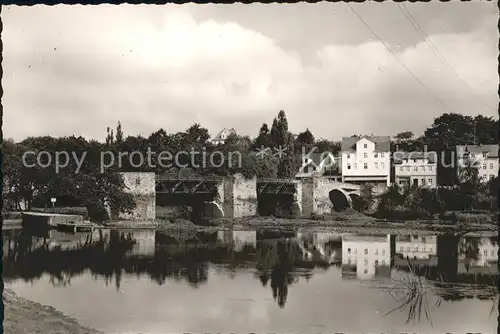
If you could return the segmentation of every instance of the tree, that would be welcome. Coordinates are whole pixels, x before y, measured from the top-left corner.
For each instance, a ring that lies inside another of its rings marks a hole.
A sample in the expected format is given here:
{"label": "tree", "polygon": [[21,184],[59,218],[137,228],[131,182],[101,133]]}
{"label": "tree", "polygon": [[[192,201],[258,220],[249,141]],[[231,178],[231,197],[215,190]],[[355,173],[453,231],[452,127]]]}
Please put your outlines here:
{"label": "tree", "polygon": [[308,128],[305,132],[299,133],[296,139],[296,146],[311,146],[315,144],[315,139],[313,135]]}
{"label": "tree", "polygon": [[254,142],[254,148],[269,147],[271,146],[271,138],[270,131],[267,124],[263,123],[259,131],[259,134],[256,138]]}
{"label": "tree", "polygon": [[414,136],[413,132],[409,131],[404,131],[406,132],[401,132],[395,135],[394,138],[395,138],[397,142],[404,142],[409,140],[413,138]]}
{"label": "tree", "polygon": [[290,135],[288,131],[288,123],[286,115],[284,111],[280,110],[278,117],[273,120],[273,124],[271,130],[271,137],[272,143],[274,147],[280,147],[278,146],[284,147],[289,143],[289,139]]}
{"label": "tree", "polygon": [[117,144],[120,145],[123,141],[124,136],[123,133],[121,123],[122,122],[118,121],[118,126],[117,124],[115,139]]}

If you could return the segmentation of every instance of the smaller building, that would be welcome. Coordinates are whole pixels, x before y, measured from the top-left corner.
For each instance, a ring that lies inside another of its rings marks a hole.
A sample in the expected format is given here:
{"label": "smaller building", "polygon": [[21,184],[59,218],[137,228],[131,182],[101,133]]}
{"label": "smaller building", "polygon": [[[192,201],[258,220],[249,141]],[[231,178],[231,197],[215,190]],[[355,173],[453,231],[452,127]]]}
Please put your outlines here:
{"label": "smaller building", "polygon": [[486,182],[498,176],[499,167],[498,156],[499,144],[495,145],[470,145],[458,146],[456,147],[457,155],[457,175],[460,176],[461,169],[467,166],[478,168],[479,175],[484,182]]}
{"label": "smaller building", "polygon": [[395,183],[403,187],[410,186],[414,186],[432,188],[437,188],[437,152],[395,152],[393,161],[395,170]]}
{"label": "smaller building", "polygon": [[227,139],[231,134],[236,134],[236,130],[234,128],[230,128],[230,129],[225,128],[219,132],[216,136],[211,139],[211,142],[215,145],[223,145]]}
{"label": "smaller building", "polygon": [[218,240],[223,243],[233,246],[234,251],[241,252],[247,245],[255,249],[257,245],[257,231],[219,231],[217,235]]}
{"label": "smaller building", "polygon": [[301,155],[301,165],[298,172],[294,178],[299,179],[315,176],[327,176],[330,178],[336,178],[341,182],[340,167],[340,157],[336,157],[331,153],[327,153],[323,154],[312,154],[309,156]]}

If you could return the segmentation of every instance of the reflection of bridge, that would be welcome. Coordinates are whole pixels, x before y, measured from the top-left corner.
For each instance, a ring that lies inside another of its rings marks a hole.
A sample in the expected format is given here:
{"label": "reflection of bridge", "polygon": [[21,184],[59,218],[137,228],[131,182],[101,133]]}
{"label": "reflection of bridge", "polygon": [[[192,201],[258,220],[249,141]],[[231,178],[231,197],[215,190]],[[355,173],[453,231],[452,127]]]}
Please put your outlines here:
{"label": "reflection of bridge", "polygon": [[339,182],[327,178],[317,177],[299,180],[291,179],[246,179],[240,175],[223,177],[217,176],[206,176],[184,177],[165,175],[156,175],[152,173],[123,173],[126,187],[136,198],[149,198],[146,201],[142,200],[136,212],[138,216],[145,215],[150,219],[152,211],[156,205],[156,194],[175,195],[200,195],[208,209],[213,215],[221,217],[234,217],[253,216],[257,214],[257,203],[261,200],[268,203],[271,197],[279,198],[288,197],[294,208],[294,212],[306,217],[315,214],[330,213],[333,209],[341,210],[352,206],[353,196],[360,196],[360,185]]}

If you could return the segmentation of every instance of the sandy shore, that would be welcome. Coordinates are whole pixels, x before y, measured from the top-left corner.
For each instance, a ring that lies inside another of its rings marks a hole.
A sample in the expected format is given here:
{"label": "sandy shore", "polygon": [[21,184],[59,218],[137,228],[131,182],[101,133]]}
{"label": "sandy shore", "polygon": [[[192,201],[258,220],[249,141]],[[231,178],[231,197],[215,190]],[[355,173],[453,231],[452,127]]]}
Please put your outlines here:
{"label": "sandy shore", "polygon": [[52,307],[43,305],[18,296],[10,289],[6,286],[4,290],[4,303],[5,307],[4,332],[11,334],[33,334],[37,333],[50,334],[104,334],[104,333],[93,329],[82,326],[76,320],[69,317],[58,311]]}

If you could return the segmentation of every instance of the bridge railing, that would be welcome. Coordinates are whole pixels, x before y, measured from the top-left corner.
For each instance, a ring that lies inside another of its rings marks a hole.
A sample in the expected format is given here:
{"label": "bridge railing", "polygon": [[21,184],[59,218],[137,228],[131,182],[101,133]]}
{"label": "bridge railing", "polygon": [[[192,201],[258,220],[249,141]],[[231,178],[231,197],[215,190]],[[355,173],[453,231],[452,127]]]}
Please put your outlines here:
{"label": "bridge railing", "polygon": [[278,183],[291,183],[298,182],[298,180],[292,179],[286,179],[268,178],[257,178],[257,182],[261,182]]}
{"label": "bridge railing", "polygon": [[156,175],[155,178],[156,181],[215,181],[219,182],[223,180],[223,176],[176,176],[166,175]]}

